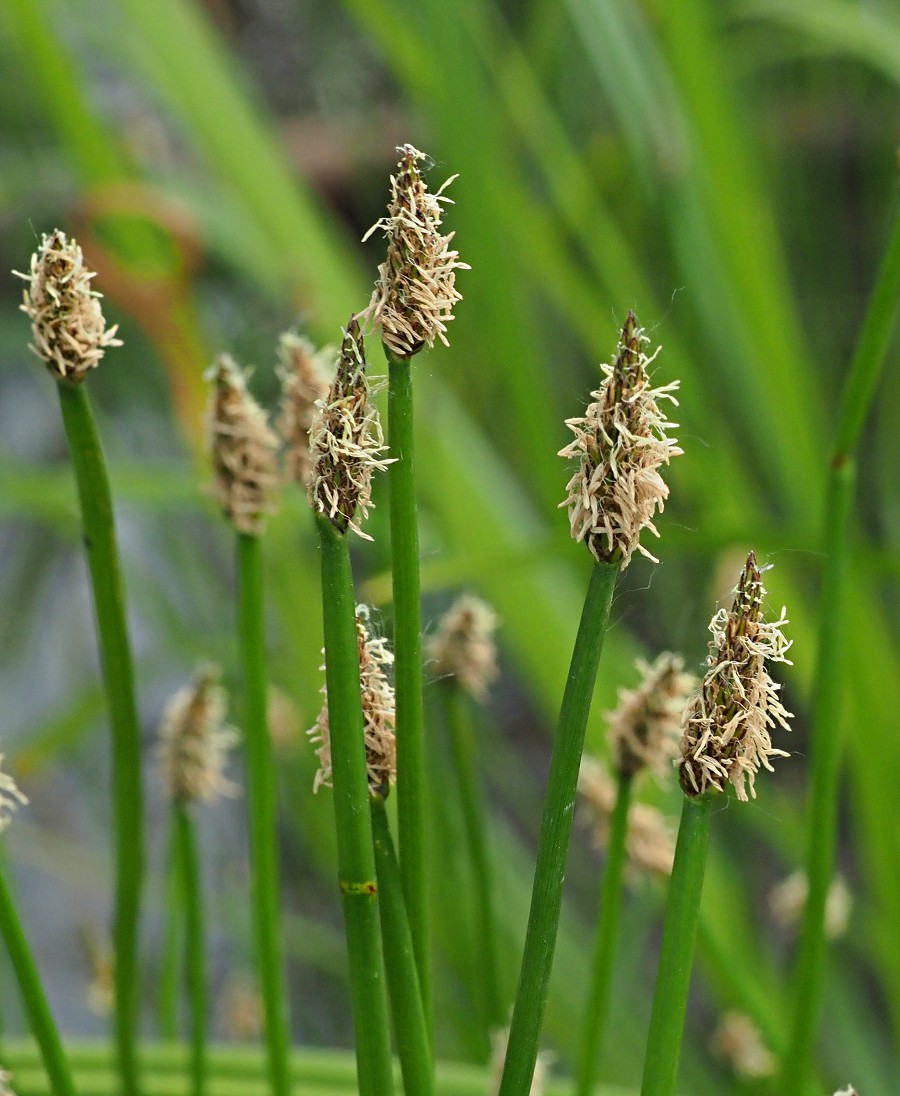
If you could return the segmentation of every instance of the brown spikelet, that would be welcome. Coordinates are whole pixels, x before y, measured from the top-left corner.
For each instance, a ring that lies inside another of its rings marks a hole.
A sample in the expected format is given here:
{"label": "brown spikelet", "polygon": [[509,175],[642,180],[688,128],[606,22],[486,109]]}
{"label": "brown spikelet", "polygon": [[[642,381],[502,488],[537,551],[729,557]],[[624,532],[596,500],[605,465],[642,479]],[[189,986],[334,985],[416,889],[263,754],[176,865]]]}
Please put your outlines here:
{"label": "brown spikelet", "polygon": [[679,382],[652,389],[648,369],[658,351],[648,358],[643,349],[649,340],[629,310],[613,363],[601,366],[606,378],[595,392],[584,416],[565,421],[576,438],[558,454],[581,462],[567,485],[568,497],[559,507],[568,507],[571,533],[575,541],[584,541],[597,561],[621,562],[622,569],[628,565],[635,549],[655,562],[659,561],[640,544],[640,532],[645,528],[659,536],[652,519],[657,510],[662,511],[669,490],[658,469],[683,452],[665,431],[678,425],[667,421],[658,404],[664,399],[678,405],[673,393]]}
{"label": "brown spikelet", "polygon": [[686,795],[699,796],[712,789],[722,792],[727,781],[733,785],[740,801],[755,796],[755,777],[761,767],[772,770],[770,758],[789,755],[773,747],[769,730],[777,724],[787,730],[790,716],[779,701],[779,687],[766,670],[766,660],[791,664],[786,654],[791,644],[780,631],[787,622],[784,608],[778,620],[769,623],[762,618],[762,602],[765,592],[753,551],[743,568],[730,610],[720,609],[713,617],[709,627],[712,637],[705,678],[685,709],[680,762],[680,783]]}
{"label": "brown spikelet", "polygon": [[95,274],[86,267],[81,249],[74,240],[68,240],[63,232],[55,230],[42,236],[41,246],[32,256],[29,274],[13,273],[29,282],[20,308],[31,318],[33,336],[32,351],[42,359],[56,379],[78,384],[98,365],[108,347],[123,345],[116,337],[117,324],[107,330],[100,302],[102,295],[90,287]]}
{"label": "brown spikelet", "polygon": [[281,396],[279,408],[278,429],[285,447],[285,461],[287,478],[308,489],[313,470],[310,454],[310,430],[317,414],[316,403],[327,395],[335,369],[335,352],[329,347],[318,352],[308,339],[286,332],[280,337],[278,374],[281,384]]}
{"label": "brown spikelet", "polygon": [[455,285],[455,271],[469,266],[459,261],[458,252],[449,248],[454,234],[441,236],[442,204],[451,202],[442,192],[456,176],[451,177],[434,194],[429,191],[417,164],[427,156],[408,143],[396,150],[402,154],[396,175],[391,178],[391,196],[387,217],[381,219],[363,236],[364,241],[377,230],[383,231],[387,239],[387,259],[379,267],[379,276],[370,302],[364,314],[366,321],[380,325],[384,343],[397,358],[409,358],[425,346],[432,346],[436,337],[447,346],[446,324],[453,319],[453,306],[462,298]]}
{"label": "brown spikelet", "polygon": [[764,1043],[761,1032],[749,1017],[734,1009],[723,1014],[710,1041],[710,1049],[730,1066],[737,1077],[748,1080],[753,1080],[772,1076],[777,1068],[777,1059]]}
{"label": "brown spikelet", "polygon": [[488,687],[497,677],[497,652],[493,637],[497,624],[496,616],[488,604],[473,595],[461,595],[440,620],[437,631],[427,642],[427,652],[433,673],[439,677],[452,677],[477,700],[484,700]]}
{"label": "brown spikelet", "polygon": [[205,376],[212,386],[207,412],[207,431],[214,472],[214,491],[225,515],[238,532],[253,535],[261,534],[267,515],[274,511],[273,493],[278,482],[277,461],[278,438],[269,426],[264,412],[247,389],[246,376],[229,355],[221,354]]}

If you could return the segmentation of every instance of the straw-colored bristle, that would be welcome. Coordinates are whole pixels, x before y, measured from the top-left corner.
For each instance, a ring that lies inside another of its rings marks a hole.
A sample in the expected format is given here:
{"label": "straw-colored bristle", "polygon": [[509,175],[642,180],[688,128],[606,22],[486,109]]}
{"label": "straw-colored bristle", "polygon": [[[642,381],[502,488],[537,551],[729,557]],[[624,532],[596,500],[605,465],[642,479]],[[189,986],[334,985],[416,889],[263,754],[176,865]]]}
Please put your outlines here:
{"label": "straw-colored bristle", "polygon": [[[632,803],[629,808],[626,850],[631,865],[637,870],[662,875],[671,875],[675,845],[671,826],[660,812],[644,803]],[[592,815],[594,843],[601,849],[608,845],[611,820],[617,797],[617,786],[603,766],[592,758],[583,757],[578,780],[578,790]]]}
{"label": "straw-colored bristle", "polygon": [[648,358],[643,348],[649,341],[632,313],[628,313],[613,363],[601,367],[606,377],[600,388],[591,394],[592,400],[584,416],[565,421],[576,438],[558,454],[565,459],[579,459],[579,467],[567,485],[568,496],[560,506],[568,508],[571,533],[575,541],[585,541],[597,561],[621,562],[622,569],[628,565],[635,550],[657,563],[659,561],[639,543],[643,528],[659,536],[652,519],[657,511],[662,511],[669,491],[658,469],[683,452],[666,432],[678,425],[667,420],[659,407],[663,399],[678,405],[672,393],[678,388],[678,381],[653,389],[647,369],[658,351]]}
{"label": "straw-colored bristle", "polygon": [[21,308],[31,319],[33,339],[31,348],[45,363],[56,379],[79,384],[99,363],[108,347],[123,345],[116,336],[117,325],[107,329],[100,302],[103,295],[91,288],[91,281],[96,275],[85,266],[81,248],[58,229],[43,235],[40,248],[32,256],[29,274],[14,273],[28,281]]}
{"label": "straw-colored bristle", "polygon": [[199,667],[193,683],[179,690],[171,699],[166,707],[160,729],[157,759],[167,793],[185,802],[208,801],[220,795],[236,795],[239,788],[224,776],[228,752],[237,742],[237,732],[224,724],[228,696],[219,681],[221,675],[218,667],[208,664]]}
{"label": "straw-colored bristle", "polygon": [[[368,628],[369,610],[367,606],[357,606],[357,629],[362,709],[367,770],[370,794],[385,797],[396,778],[395,697],[386,671],[395,660],[384,638],[371,635]],[[332,771],[327,686],[322,689],[327,698],[315,724],[308,732],[321,766],[315,776],[313,790],[317,791],[321,786],[331,786]]]}
{"label": "straw-colored bristle", "polygon": [[228,354],[222,354],[205,376],[212,386],[207,413],[207,434],[214,472],[214,491],[225,515],[238,532],[255,536],[261,533],[267,516],[274,511],[274,492],[278,482],[277,453],[280,443],[268,423],[266,415],[247,389],[245,374]]}
{"label": "straw-colored bristle", "polygon": [[634,775],[646,767],[663,780],[672,772],[672,761],[678,752],[682,714],[689,695],[698,683],[694,676],[684,672],[682,658],[664,651],[651,665],[638,658],[636,665],[643,679],[635,689],[618,689],[618,704],[613,711],[606,713],[610,745],[616,768],[623,773]]}
{"label": "straw-colored bristle", "polygon": [[447,180],[437,192],[430,193],[417,164],[427,156],[407,143],[396,151],[402,153],[396,175],[391,177],[391,195],[387,217],[381,219],[366,233],[364,240],[377,230],[383,231],[387,240],[387,259],[379,267],[379,276],[370,302],[364,314],[366,321],[380,325],[384,343],[397,358],[409,358],[425,346],[432,346],[436,338],[448,346],[447,325],[453,318],[453,307],[462,298],[455,285],[455,272],[469,266],[459,261],[458,252],[449,248],[454,234],[441,235],[442,204],[451,202],[442,192],[456,176]]}
{"label": "straw-colored bristle", "polygon": [[773,747],[769,730],[777,724],[788,730],[791,714],[784,709],[779,697],[780,686],[773,681],[766,668],[767,660],[790,664],[787,654],[790,644],[781,630],[787,622],[784,608],[778,620],[767,622],[762,617],[762,601],[765,591],[752,551],[741,574],[731,610],[719,609],[708,626],[712,636],[707,674],[685,709],[680,762],[680,783],[686,795],[698,796],[712,789],[721,792],[729,781],[742,801],[755,796],[755,777],[761,767],[772,770],[771,758],[789,755]]}
{"label": "straw-colored bristle", "polygon": [[724,1013],[710,1041],[711,1050],[728,1064],[738,1078],[749,1080],[754,1080],[772,1076],[777,1068],[777,1059],[765,1044],[759,1030],[749,1017],[737,1011],[732,1010]]}
{"label": "straw-colored bristle", "polygon": [[352,317],[343,338],[337,372],[327,396],[316,403],[317,413],[310,431],[309,443],[313,472],[308,491],[310,504],[329,519],[341,534],[350,529],[365,539],[373,539],[361,530],[359,522],[365,519],[371,506],[371,480],[374,472],[386,468],[391,461],[382,457],[386,449],[376,408],[370,401],[363,341],[357,318]]}
{"label": "straw-colored bristle", "polygon": [[427,654],[432,672],[438,677],[452,677],[477,700],[484,700],[489,686],[497,677],[497,651],[493,636],[497,626],[496,615],[487,603],[471,594],[459,597],[441,619],[436,632],[427,642]]}
{"label": "straw-colored bristle", "polygon": [[[27,797],[20,791],[11,775],[0,770],[0,834],[4,831],[11,822],[13,813],[17,810],[20,805],[26,805],[28,801]],[[6,755],[0,754],[0,767]]]}
{"label": "straw-colored bristle", "polygon": [[336,353],[331,347],[317,351],[309,339],[286,332],[280,338],[278,374],[281,384],[281,396],[279,408],[278,429],[285,447],[285,469],[287,478],[308,489],[313,473],[309,442],[310,430],[316,416],[316,403],[327,395],[336,367]]}

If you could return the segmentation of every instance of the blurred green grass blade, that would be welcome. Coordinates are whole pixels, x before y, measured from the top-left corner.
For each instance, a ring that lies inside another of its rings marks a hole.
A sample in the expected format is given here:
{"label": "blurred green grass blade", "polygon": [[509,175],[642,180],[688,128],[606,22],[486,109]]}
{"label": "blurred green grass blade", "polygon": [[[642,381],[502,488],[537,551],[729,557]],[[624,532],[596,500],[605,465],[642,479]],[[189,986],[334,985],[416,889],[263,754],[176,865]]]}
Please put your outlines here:
{"label": "blurred green grass blade", "polygon": [[746,21],[763,21],[795,32],[804,38],[837,54],[852,57],[882,74],[895,83],[900,83],[900,21],[896,9],[887,4],[860,5],[833,0],[794,0],[789,5],[775,0],[743,0],[733,7],[731,17],[738,23]]}

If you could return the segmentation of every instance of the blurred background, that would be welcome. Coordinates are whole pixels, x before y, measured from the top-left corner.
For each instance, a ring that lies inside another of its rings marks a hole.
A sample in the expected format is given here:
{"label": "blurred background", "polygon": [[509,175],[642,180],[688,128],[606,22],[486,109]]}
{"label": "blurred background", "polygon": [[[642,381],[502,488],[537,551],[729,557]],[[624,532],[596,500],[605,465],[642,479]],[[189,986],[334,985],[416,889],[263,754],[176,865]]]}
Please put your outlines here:
{"label": "blurred background", "polygon": [[[767,564],[772,611],[787,604],[795,665],[785,671],[785,704],[796,714],[790,752],[751,804],[725,804],[717,816],[683,1067],[685,1092],[756,1092],[711,1051],[708,1037],[727,1008],[751,1013],[772,1045],[783,1035],[794,934],[772,918],[767,893],[802,862],[809,683],[814,662],[822,491],[837,402],[896,202],[900,13],[888,1],[511,0],[5,0],[0,18],[0,268],[25,270],[42,233],[58,226],[81,242],[125,347],[111,351],[89,383],[111,467],[137,656],[152,832],[145,922],[146,1034],[156,1034],[166,903],[167,810],[152,762],[161,709],[201,659],[216,659],[236,684],[231,535],[205,491],[202,372],[219,350],[255,366],[254,394],[274,407],[276,342],[285,329],[335,344],[350,314],[366,305],[383,243],[359,238],[384,211],[397,145],[407,140],[433,157],[432,186],[458,171],[445,220],[466,263],[451,345],[416,359],[425,617],[429,630],[458,591],[475,590],[497,609],[503,674],[480,720],[507,994],[515,987],[550,739],[590,563],[559,510],[569,472],[555,454],[569,439],[562,420],[582,414],[629,306],[661,347],[658,383],[680,378],[680,445],[654,565],[637,557],[621,581],[589,733],[589,749],[604,754],[603,713],[637,678],[633,658],[672,648],[698,669],[706,653],[707,624],[752,546]],[[19,280],[0,277],[0,744],[31,803],[4,840],[54,1007],[70,1036],[105,1032],[92,961],[105,952],[110,890],[107,742],[73,486],[52,382],[29,351]],[[900,382],[895,346],[862,444],[847,628],[846,774],[839,867],[855,899],[848,931],[834,946],[818,1062],[825,1091],[852,1079],[863,1096],[896,1091],[900,993],[900,836],[895,806],[897,773]],[[289,488],[266,536],[272,672],[281,767],[282,853],[294,1036],[299,1045],[351,1044],[329,795],[311,795],[315,760],[304,736],[319,708],[321,629],[315,543],[304,499]],[[467,872],[439,719],[432,720],[438,1050],[443,1057],[481,1062],[487,1053],[472,994]],[[236,800],[201,812],[220,1038],[253,1034],[242,802]],[[630,890],[603,1079],[631,1086],[639,1081],[660,926],[661,887],[638,879]],[[600,862],[586,826],[577,824],[545,1042],[561,1075],[569,1069],[583,1001]],[[390,626],[384,505],[356,553],[360,597]],[[15,994],[3,989],[3,1026],[23,1030]],[[647,785],[643,797],[674,814],[679,794]]]}

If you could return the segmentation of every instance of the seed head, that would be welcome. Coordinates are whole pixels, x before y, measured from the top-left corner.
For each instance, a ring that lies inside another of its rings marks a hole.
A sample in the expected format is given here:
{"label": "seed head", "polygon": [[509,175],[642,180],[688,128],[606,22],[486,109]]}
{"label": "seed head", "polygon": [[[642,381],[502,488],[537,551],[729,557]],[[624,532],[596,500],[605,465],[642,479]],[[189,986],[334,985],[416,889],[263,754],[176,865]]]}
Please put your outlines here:
{"label": "seed head", "polygon": [[5,1069],[0,1068],[0,1096],[16,1096],[11,1086],[11,1082],[13,1078],[13,1074]]}
{"label": "seed head", "polygon": [[770,623],[762,619],[762,602],[765,592],[753,551],[742,571],[731,610],[720,609],[713,617],[709,627],[712,637],[705,678],[684,711],[680,764],[680,785],[687,796],[699,796],[712,789],[722,792],[726,781],[732,783],[740,800],[755,796],[755,777],[761,766],[772,771],[771,757],[790,755],[773,748],[769,729],[777,724],[787,729],[790,716],[779,700],[780,686],[773,681],[766,668],[766,660],[791,664],[786,654],[791,644],[780,631],[787,622],[784,608],[778,620]]}
{"label": "seed head", "polygon": [[[369,611],[367,606],[359,605],[356,611],[361,693],[366,759],[370,794],[385,797],[396,778],[395,704],[394,690],[387,677],[386,670],[395,660],[384,638],[370,635],[367,626]],[[312,742],[318,746],[316,753],[321,764],[314,781],[314,793],[321,786],[331,786],[332,771],[327,691],[326,685],[321,691],[326,695],[326,701],[315,724],[308,733]]]}
{"label": "seed head", "polygon": [[[8,774],[0,771],[0,834],[5,830],[11,821],[12,815],[20,805],[26,805],[28,801],[27,797],[19,790],[13,778]],[[5,755],[0,754],[0,764],[1,766]]]}
{"label": "seed head", "polygon": [[[768,900],[769,908],[775,921],[784,928],[791,928],[797,925],[804,911],[808,894],[808,881],[804,871],[797,871],[788,876],[770,892]],[[853,906],[853,896],[843,878],[839,874],[830,883],[826,901],[824,930],[827,938],[833,940],[839,938],[846,932]]]}
{"label": "seed head", "polygon": [[605,379],[593,396],[584,417],[565,421],[576,438],[558,454],[567,459],[579,458],[579,467],[567,485],[568,497],[559,507],[568,507],[571,533],[575,541],[585,541],[597,561],[620,561],[624,569],[636,550],[655,562],[659,561],[639,543],[641,530],[647,528],[658,537],[652,518],[657,509],[661,512],[669,492],[658,468],[683,452],[666,432],[677,425],[666,420],[658,404],[663,398],[677,405],[673,392],[680,382],[652,389],[647,369],[659,350],[649,358],[642,348],[650,341],[629,310],[613,362],[602,366]]}
{"label": "seed head", "polygon": [[102,294],[91,289],[91,281],[96,275],[85,266],[81,248],[58,229],[42,236],[41,247],[31,258],[30,274],[13,273],[29,282],[20,308],[31,318],[33,341],[29,348],[45,362],[54,378],[80,384],[90,371],[98,365],[107,347],[123,345],[116,337],[117,324],[107,330],[100,303]]}
{"label": "seed head", "polygon": [[187,804],[196,800],[209,801],[220,795],[236,795],[239,788],[224,776],[227,754],[238,738],[236,731],[224,723],[228,695],[220,684],[221,669],[211,664],[205,664],[198,668],[194,681],[177,692],[167,704],[160,729],[157,760],[168,794]]}
{"label": "seed head", "polygon": [[749,1017],[737,1011],[732,1010],[724,1013],[709,1043],[713,1053],[727,1062],[738,1077],[749,1080],[771,1077],[777,1068],[777,1059],[765,1044],[759,1030]]}
{"label": "seed head", "polygon": [[472,595],[461,595],[441,619],[436,633],[427,643],[427,652],[436,675],[452,677],[477,700],[485,700],[488,686],[498,677],[497,652],[493,637],[497,624],[496,615],[487,603]]}
{"label": "seed head", "polygon": [[697,684],[697,678],[683,671],[683,659],[665,651],[650,665],[638,658],[636,665],[643,678],[636,689],[618,689],[618,706],[611,712],[606,713],[609,740],[616,767],[620,773],[634,775],[646,766],[662,780],[671,772],[672,760],[679,750],[681,717],[688,697]]}
{"label": "seed head", "polygon": [[425,155],[407,143],[397,149],[401,156],[396,175],[391,177],[391,196],[387,217],[381,219],[363,236],[364,241],[377,230],[383,231],[387,239],[387,259],[379,267],[379,277],[365,315],[367,321],[381,325],[383,342],[396,357],[409,358],[425,346],[431,347],[436,337],[447,346],[446,324],[453,319],[452,308],[462,298],[455,286],[455,271],[470,268],[459,260],[458,252],[449,248],[454,234],[441,236],[442,203],[453,203],[442,192],[457,176],[450,177],[434,194],[429,192],[418,167],[418,161],[428,159]]}
{"label": "seed head", "polygon": [[[674,858],[674,840],[670,825],[662,814],[647,804],[633,802],[629,809],[626,850],[632,866],[641,871],[663,875],[671,875]],[[579,773],[578,789],[591,812],[594,824],[594,840],[597,847],[604,848],[608,845],[611,818],[615,808],[618,793],[616,784],[603,766],[591,758],[583,757]]]}
{"label": "seed head", "polygon": [[274,511],[273,492],[278,481],[277,460],[278,439],[269,426],[264,412],[247,389],[246,376],[229,355],[222,353],[204,377],[212,386],[207,412],[207,431],[215,478],[214,491],[224,513],[238,532],[258,536],[262,531],[267,515]]}
{"label": "seed head", "polygon": [[288,478],[305,488],[309,486],[313,472],[309,446],[310,430],[316,415],[316,403],[327,395],[334,372],[334,352],[330,347],[317,352],[308,339],[286,332],[280,338],[278,374],[282,388],[278,429],[285,446],[286,471]]}
{"label": "seed head", "polygon": [[391,461],[380,457],[386,450],[376,408],[371,404],[363,342],[356,316],[350,320],[342,342],[336,376],[326,397],[316,402],[317,414],[310,430],[309,444],[313,475],[308,491],[310,505],[327,517],[342,535],[349,528],[365,539],[373,539],[361,530],[355,518],[358,510],[363,520],[371,507],[371,482],[373,471],[385,469]]}

